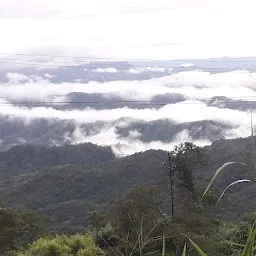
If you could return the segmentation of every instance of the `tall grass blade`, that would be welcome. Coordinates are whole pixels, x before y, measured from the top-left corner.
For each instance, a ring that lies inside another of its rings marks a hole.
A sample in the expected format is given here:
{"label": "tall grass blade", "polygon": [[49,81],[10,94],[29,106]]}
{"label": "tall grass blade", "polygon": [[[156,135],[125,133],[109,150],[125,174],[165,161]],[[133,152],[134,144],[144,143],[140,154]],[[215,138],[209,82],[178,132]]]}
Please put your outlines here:
{"label": "tall grass blade", "polygon": [[241,256],[253,256],[254,254],[254,247],[256,235],[256,220],[253,225],[250,229],[247,241],[243,251],[242,250]]}
{"label": "tall grass blade", "polygon": [[218,169],[213,176],[207,187],[204,192],[202,196],[202,200],[204,197],[210,189],[212,186],[218,175],[224,171],[227,166],[228,168],[228,166],[236,164],[244,166],[248,168],[252,174],[253,176],[254,172],[253,169],[248,165],[244,163],[240,162],[228,162],[226,163],[219,168]]}
{"label": "tall grass blade", "polygon": [[254,232],[250,231],[246,244],[243,251],[242,250],[241,256],[253,256],[253,246],[254,242],[253,233]]}
{"label": "tall grass blade", "polygon": [[234,185],[241,183],[247,182],[251,182],[251,180],[247,180],[246,179],[242,180],[238,180],[232,183],[227,186],[219,197],[217,201],[217,206],[219,204],[222,198],[228,189]]}
{"label": "tall grass blade", "polygon": [[186,243],[185,243],[183,251],[182,256],[186,256],[186,250],[187,246]]}
{"label": "tall grass blade", "polygon": [[165,236],[163,236],[163,240],[162,249],[162,256],[166,256],[166,244],[165,246],[166,241],[165,240]]}
{"label": "tall grass blade", "polygon": [[252,157],[253,167],[256,172],[256,157],[255,159],[256,153],[255,142],[254,138],[254,134],[253,119],[253,110],[251,106],[251,133],[252,149]]}
{"label": "tall grass blade", "polygon": [[183,234],[190,242],[197,251],[201,256],[207,256],[207,254],[205,254],[202,250],[194,241],[190,239],[187,235]]}
{"label": "tall grass blade", "polygon": [[237,243],[232,242],[228,242],[229,245],[230,243],[230,245],[239,247],[244,248],[245,246],[245,245]]}

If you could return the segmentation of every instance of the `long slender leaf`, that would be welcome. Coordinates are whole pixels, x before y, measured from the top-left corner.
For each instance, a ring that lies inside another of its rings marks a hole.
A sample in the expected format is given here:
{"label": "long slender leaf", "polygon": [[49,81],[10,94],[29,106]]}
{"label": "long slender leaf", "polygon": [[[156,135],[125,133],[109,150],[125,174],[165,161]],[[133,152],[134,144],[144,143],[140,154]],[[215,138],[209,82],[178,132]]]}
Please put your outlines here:
{"label": "long slender leaf", "polygon": [[160,237],[154,237],[149,239],[144,242],[144,247],[151,244],[160,240],[162,240],[162,237],[158,236]]}
{"label": "long slender leaf", "polygon": [[198,252],[201,256],[207,256],[197,244],[185,234],[183,233],[182,233],[190,242],[193,246]]}
{"label": "long slender leaf", "polygon": [[253,169],[248,165],[244,163],[240,162],[228,162],[224,164],[219,168],[217,170],[210,181],[202,196],[202,200],[204,197],[210,189],[212,186],[218,175],[224,171],[227,166],[228,168],[228,166],[236,164],[244,166],[248,168],[252,174],[253,176],[254,172]]}
{"label": "long slender leaf", "polygon": [[227,186],[219,197],[217,201],[217,205],[219,204],[222,198],[228,189],[234,185],[241,183],[247,182],[251,182],[251,180],[244,179],[242,180],[238,180],[234,182],[233,182]]}
{"label": "long slender leaf", "polygon": [[187,247],[186,243],[185,243],[183,251],[182,256],[186,256],[186,247]]}
{"label": "long slender leaf", "polygon": [[253,256],[253,246],[254,242],[253,233],[251,229],[245,246],[243,252],[242,250],[241,256]]}
{"label": "long slender leaf", "polygon": [[[155,230],[162,222],[162,220],[159,220],[149,231],[145,236],[145,240],[147,240]],[[170,218],[168,217],[166,220],[167,220]]]}
{"label": "long slender leaf", "polygon": [[241,256],[253,256],[254,254],[254,247],[256,235],[256,220],[253,225],[250,229],[246,244],[243,251],[242,250]]}
{"label": "long slender leaf", "polygon": [[230,245],[244,248],[245,246],[245,245],[237,243],[231,242],[227,243],[230,244]]}
{"label": "long slender leaf", "polygon": [[166,256],[166,248],[165,241],[166,243],[165,239],[165,236],[163,236],[163,240],[162,249],[162,256]]}
{"label": "long slender leaf", "polygon": [[188,237],[187,237],[190,242],[193,246],[198,252],[201,256],[207,256],[197,244],[192,240]]}

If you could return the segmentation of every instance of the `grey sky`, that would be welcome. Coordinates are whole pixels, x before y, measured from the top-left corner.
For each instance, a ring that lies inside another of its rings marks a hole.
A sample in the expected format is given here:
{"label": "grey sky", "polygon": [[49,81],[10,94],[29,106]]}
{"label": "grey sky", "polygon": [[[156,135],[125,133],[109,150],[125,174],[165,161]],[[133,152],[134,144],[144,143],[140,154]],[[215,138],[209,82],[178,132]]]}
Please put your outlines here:
{"label": "grey sky", "polygon": [[255,0],[171,0],[108,0],[53,0],[0,0],[0,25],[1,31],[0,52],[28,53],[58,55],[128,58],[143,58],[162,59],[231,56],[256,56],[256,39],[253,33],[256,20],[254,12],[256,5]]}

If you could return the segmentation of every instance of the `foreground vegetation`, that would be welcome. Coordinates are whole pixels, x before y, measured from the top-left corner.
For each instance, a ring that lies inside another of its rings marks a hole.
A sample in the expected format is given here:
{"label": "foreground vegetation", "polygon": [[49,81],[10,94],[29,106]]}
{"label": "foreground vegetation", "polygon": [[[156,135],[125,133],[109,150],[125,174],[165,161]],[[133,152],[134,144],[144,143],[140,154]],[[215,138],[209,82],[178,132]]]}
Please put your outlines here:
{"label": "foreground vegetation", "polygon": [[[78,230],[73,228],[71,223],[66,223],[65,228],[61,228],[49,219],[23,209],[13,211],[3,200],[0,212],[0,242],[1,246],[0,255],[27,256],[67,256],[75,255],[79,256],[114,255],[118,256],[175,255],[240,256],[253,256],[256,249],[256,214],[252,212],[247,213],[244,217],[238,220],[226,219],[217,214],[216,203],[227,206],[233,203],[233,199],[227,196],[213,186],[215,181],[225,168],[230,167],[233,163],[227,164],[220,168],[208,186],[201,187],[195,178],[196,170],[203,170],[209,163],[209,158],[205,151],[190,143],[186,143],[178,146],[163,159],[165,172],[153,173],[154,164],[149,172],[145,171],[154,161],[152,152],[148,154],[144,162],[137,156],[137,176],[133,177],[133,173],[125,173],[124,164],[130,163],[122,160],[106,163],[105,166],[116,167],[118,163],[120,173],[116,172],[116,176],[104,176],[102,168],[89,169],[79,166],[70,165],[55,167],[54,172],[51,168],[27,175],[17,176],[11,181],[6,180],[3,184],[15,202],[32,203],[31,198],[34,198],[32,209],[42,208],[47,204],[53,204],[65,197],[65,201],[73,200],[81,191],[84,199],[104,193],[101,198],[109,198],[109,202],[96,207],[88,200],[85,204],[87,209],[91,210],[80,222],[81,228]],[[55,197],[50,196],[48,189],[44,191],[44,197],[37,201],[37,207],[35,207],[35,197],[41,186],[48,186],[52,184],[52,190]],[[117,199],[114,189],[112,196],[104,190],[107,186],[113,189],[113,185],[127,192]],[[24,194],[19,194],[11,188],[13,184],[20,188],[19,191],[25,191],[29,196],[26,201]],[[162,176],[155,182],[147,182],[142,185],[135,185],[156,176]],[[97,179],[97,194],[90,187]],[[67,176],[69,181],[76,180],[78,187],[63,178]],[[242,183],[239,176],[239,182],[232,182],[232,186]],[[64,210],[57,204],[55,209],[60,211]],[[50,176],[45,181],[45,175]],[[67,211],[71,204],[67,204]],[[75,208],[79,209],[80,203]],[[34,183],[34,187],[28,187]],[[73,209],[71,216],[75,214]],[[79,182],[84,179],[84,183]]]}

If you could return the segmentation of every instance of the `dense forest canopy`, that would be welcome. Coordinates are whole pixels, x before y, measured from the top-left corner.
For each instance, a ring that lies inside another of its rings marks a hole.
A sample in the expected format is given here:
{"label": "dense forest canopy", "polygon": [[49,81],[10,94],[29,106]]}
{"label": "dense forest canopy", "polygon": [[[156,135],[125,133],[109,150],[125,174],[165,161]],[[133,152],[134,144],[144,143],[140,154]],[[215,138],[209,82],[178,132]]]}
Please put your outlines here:
{"label": "dense forest canopy", "polygon": [[[78,247],[73,255],[95,255],[99,253],[110,255],[146,255],[154,250],[161,252],[164,235],[166,250],[181,252],[186,239],[182,233],[186,234],[210,255],[231,255],[236,249],[224,242],[225,239],[245,243],[254,215],[243,215],[254,211],[256,205],[253,185],[241,185],[229,190],[217,208],[216,203],[221,191],[229,183],[239,179],[249,177],[243,166],[230,166],[219,178],[202,202],[202,192],[217,169],[226,162],[237,160],[252,165],[251,150],[251,138],[231,140],[220,140],[207,147],[199,148],[191,143],[180,144],[171,152],[151,150],[116,159],[110,147],[102,147],[91,144],[81,144],[69,146],[50,147],[36,146],[17,146],[5,151],[0,152],[1,174],[1,198],[2,229],[0,239],[4,243],[3,252],[20,250],[19,255],[39,255],[39,250],[45,250],[42,255],[48,255],[47,249],[64,256],[64,253],[72,253],[73,249],[63,246],[71,241],[76,241]],[[188,249],[188,255],[197,255],[191,245]],[[78,231],[82,236],[73,237]],[[46,234],[51,234],[49,238],[44,238]],[[63,238],[57,234],[67,234]],[[169,191],[172,185],[172,197]],[[37,241],[38,236],[43,238]],[[12,236],[6,235],[11,232]]]}

